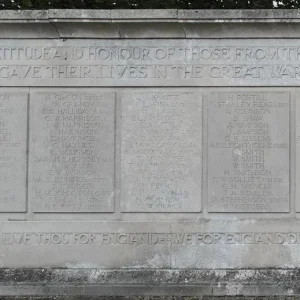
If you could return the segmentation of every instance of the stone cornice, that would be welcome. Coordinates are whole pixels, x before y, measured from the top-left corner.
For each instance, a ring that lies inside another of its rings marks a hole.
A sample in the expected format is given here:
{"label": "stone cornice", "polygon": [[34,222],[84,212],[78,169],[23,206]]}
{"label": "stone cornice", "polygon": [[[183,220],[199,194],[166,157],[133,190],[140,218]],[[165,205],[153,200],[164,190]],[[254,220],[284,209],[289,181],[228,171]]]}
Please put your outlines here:
{"label": "stone cornice", "polygon": [[25,10],[21,11],[11,10],[0,10],[0,38],[108,38],[178,38],[300,38],[300,10],[294,10],[179,10],[56,10]]}

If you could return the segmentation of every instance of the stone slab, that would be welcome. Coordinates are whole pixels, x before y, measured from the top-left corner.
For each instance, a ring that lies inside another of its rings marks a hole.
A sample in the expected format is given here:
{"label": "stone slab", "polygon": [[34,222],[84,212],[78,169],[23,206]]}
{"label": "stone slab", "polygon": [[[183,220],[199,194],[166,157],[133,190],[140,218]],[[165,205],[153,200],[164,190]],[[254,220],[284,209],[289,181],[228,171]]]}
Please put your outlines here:
{"label": "stone slab", "polygon": [[[73,295],[97,297],[148,296],[148,300],[160,296],[170,299],[174,296],[233,295],[263,296],[300,295],[300,260],[299,141],[300,12],[296,10],[225,10],[152,10],[53,10],[30,12],[0,11],[0,85],[10,96],[9,101],[0,101],[0,295],[41,296],[64,295],[66,299]],[[17,198],[16,202],[1,202],[4,187]],[[8,133],[18,147],[6,149],[2,143]],[[15,157],[13,165],[3,170],[3,161]],[[1,181],[4,170],[6,182]]]}
{"label": "stone slab", "polygon": [[187,9],[189,10],[181,9],[115,9],[111,10],[107,9],[50,9],[48,10],[2,10],[0,13],[1,20],[4,21],[14,22],[14,20],[19,21],[31,21],[36,22],[42,20],[54,19],[59,21],[76,19],[83,22],[96,20],[103,21],[110,19],[111,21],[123,19],[133,20],[148,21],[147,19],[150,19],[154,22],[161,19],[169,19],[173,21],[181,20],[194,21],[205,21],[209,20],[212,22],[227,20],[231,22],[235,20],[239,20],[239,22],[253,22],[261,20],[265,22],[271,20],[272,22],[279,23],[278,21],[287,20],[291,22],[297,22],[300,18],[300,12],[296,9],[237,9],[233,10],[227,9],[214,9],[210,10],[206,9]]}
{"label": "stone slab", "polygon": [[290,163],[289,148],[290,136],[289,131],[290,121],[290,104],[289,93],[277,92],[254,92],[250,90],[246,90],[237,93],[231,92],[213,93],[207,95],[208,109],[208,211],[213,212],[289,212],[289,181]]}
{"label": "stone slab", "polygon": [[28,93],[25,91],[16,91],[0,89],[0,212],[25,212],[27,209],[27,188],[26,184],[27,180],[27,159],[26,155],[27,151],[27,111]]}
{"label": "stone slab", "polygon": [[121,186],[122,200],[121,207],[123,211],[132,212],[197,212],[201,211],[202,187],[202,97],[198,93],[165,91],[158,92],[124,93],[122,100],[122,123]]}
{"label": "stone slab", "polygon": [[86,269],[86,268],[103,269],[125,268],[129,269],[134,268],[138,269],[157,268],[170,268],[170,245],[162,240],[160,241],[170,229],[169,223],[161,224],[157,227],[154,223],[140,222],[75,222],[61,221],[59,222],[10,222],[0,225],[5,227],[5,234],[2,235],[1,246],[3,251],[0,260],[0,267],[9,266],[16,269],[20,267],[47,268]]}
{"label": "stone slab", "polygon": [[41,91],[37,90],[31,92],[31,125],[32,133],[30,145],[30,174],[29,178],[30,182],[29,192],[34,212],[114,212],[114,149],[115,97],[114,93],[106,93],[100,90],[71,90],[73,91],[49,89]]}
{"label": "stone slab", "polygon": [[270,20],[273,22],[277,20],[289,19],[290,21],[294,20],[298,20],[300,17],[299,11],[295,9],[291,9],[287,10],[283,9],[236,9],[232,10],[228,9],[214,9],[210,10],[204,9],[200,9],[194,10],[190,9],[188,10],[178,10],[178,19],[195,20],[203,21],[206,20],[210,20],[212,21],[217,19],[227,20],[231,23],[234,19],[239,20],[239,23],[243,21],[247,22],[251,21],[256,22],[262,21],[266,23]]}
{"label": "stone slab", "polygon": [[188,86],[297,86],[299,80],[298,49],[300,45],[298,39],[263,39],[260,35],[260,39],[201,39],[201,45],[196,39],[190,39],[188,43],[185,39],[132,39],[125,42],[121,40],[81,39],[53,39],[47,40],[37,39],[33,45],[30,40],[10,39],[1,39],[0,44],[0,59],[6,62],[0,68],[0,86],[126,86],[171,86],[175,87]]}
{"label": "stone slab", "polygon": [[[166,269],[176,274],[176,270],[223,269],[272,268],[283,269],[300,268],[300,244],[299,221],[294,220],[289,222],[282,220],[273,221],[270,227],[270,220],[257,220],[250,222],[246,220],[225,221],[221,220],[204,220],[194,222],[76,222],[72,221],[24,222],[1,222],[1,251],[0,264],[1,268],[63,268],[69,271],[71,277],[73,269],[95,269],[95,275],[90,280],[103,281],[115,281],[119,283],[130,284],[127,280],[125,275],[118,279],[112,275],[107,278],[97,277],[97,269],[108,269],[138,270],[155,269],[159,274],[158,269]],[[131,284],[139,285],[146,279],[142,277],[132,280]],[[163,277],[164,283],[168,283],[168,277]],[[151,276],[148,281],[154,280]]]}
{"label": "stone slab", "polygon": [[[113,300],[185,300],[190,299],[186,297],[181,298],[176,298],[169,295],[186,296],[188,290],[188,295],[212,295],[212,287],[208,285],[209,286],[200,286],[202,285],[184,287],[173,284],[164,284],[166,285],[155,286],[155,297],[153,291],[153,286],[145,285],[140,286],[132,285],[127,286],[121,285],[117,285],[105,287],[101,285],[91,286],[86,286],[86,295],[94,296],[95,297],[101,295],[125,295],[130,298],[120,299],[110,299]],[[192,297],[191,300],[195,300],[199,300],[199,298]],[[144,298],[136,295],[143,295],[146,297]],[[95,300],[94,298],[89,300]]]}

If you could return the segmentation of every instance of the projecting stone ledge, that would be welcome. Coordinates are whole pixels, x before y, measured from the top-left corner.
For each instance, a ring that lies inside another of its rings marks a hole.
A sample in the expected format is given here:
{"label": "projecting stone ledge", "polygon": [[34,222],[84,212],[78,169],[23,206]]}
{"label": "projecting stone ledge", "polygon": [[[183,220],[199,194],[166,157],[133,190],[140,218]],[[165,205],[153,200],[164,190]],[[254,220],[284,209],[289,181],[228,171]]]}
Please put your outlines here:
{"label": "projecting stone ledge", "polygon": [[102,39],[109,38],[117,39],[136,38],[241,38],[249,37],[296,38],[300,37],[300,14],[298,10],[174,10],[75,10],[59,10],[0,11],[0,38],[75,38],[98,38]]}
{"label": "projecting stone ledge", "polygon": [[[169,300],[180,299],[209,299],[204,296],[251,296],[269,296],[293,296],[292,300],[300,298],[300,270],[277,269],[259,270],[248,269],[232,270],[225,269],[207,270],[161,270],[147,269],[143,270],[131,269],[117,270],[81,269],[0,269],[0,299],[7,299],[3,296],[13,295],[17,297],[26,296],[44,296],[38,299],[61,299],[58,297],[63,295],[62,299],[91,299],[88,297],[102,296],[106,299],[156,300],[161,299]],[[117,282],[122,280],[123,284],[118,284]],[[53,294],[57,296],[52,298]]]}

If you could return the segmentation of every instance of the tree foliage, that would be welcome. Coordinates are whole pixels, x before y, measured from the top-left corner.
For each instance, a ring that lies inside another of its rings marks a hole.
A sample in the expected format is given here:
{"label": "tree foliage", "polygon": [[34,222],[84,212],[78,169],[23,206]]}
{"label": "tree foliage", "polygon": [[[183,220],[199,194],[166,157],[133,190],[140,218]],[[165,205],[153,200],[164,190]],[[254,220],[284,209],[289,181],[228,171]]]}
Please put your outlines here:
{"label": "tree foliage", "polygon": [[173,8],[180,9],[258,9],[281,8],[300,8],[300,0],[241,0],[0,0],[0,9],[49,9],[53,8],[60,9],[133,9],[169,9]]}

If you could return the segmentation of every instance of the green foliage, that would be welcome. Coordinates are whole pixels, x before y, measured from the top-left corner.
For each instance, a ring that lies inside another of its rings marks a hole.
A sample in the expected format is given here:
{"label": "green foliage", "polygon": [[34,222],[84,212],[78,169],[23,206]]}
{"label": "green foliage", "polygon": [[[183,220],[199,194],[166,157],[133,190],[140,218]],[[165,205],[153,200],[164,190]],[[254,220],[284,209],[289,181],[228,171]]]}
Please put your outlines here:
{"label": "green foliage", "polygon": [[283,1],[278,1],[278,8],[284,8],[291,9],[300,8],[300,0],[281,0]]}
{"label": "green foliage", "polygon": [[80,9],[169,9],[173,8],[184,9],[255,9],[282,8],[300,8],[300,0],[252,0],[0,0],[0,9],[52,9],[50,8],[73,9],[77,8]]}

